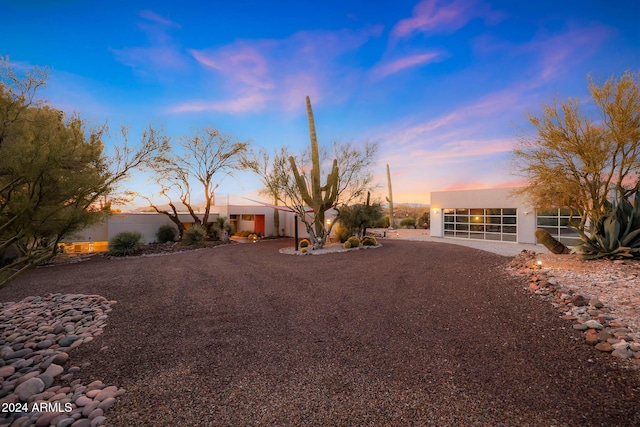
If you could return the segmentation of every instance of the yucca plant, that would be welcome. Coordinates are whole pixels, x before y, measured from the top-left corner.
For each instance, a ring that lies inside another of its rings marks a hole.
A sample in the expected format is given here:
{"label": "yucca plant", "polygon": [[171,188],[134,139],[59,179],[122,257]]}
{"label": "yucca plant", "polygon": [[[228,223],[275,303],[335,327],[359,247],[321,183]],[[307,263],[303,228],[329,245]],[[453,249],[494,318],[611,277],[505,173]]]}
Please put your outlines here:
{"label": "yucca plant", "polygon": [[605,216],[600,219],[593,229],[591,236],[587,235],[583,230],[575,229],[581,237],[582,242],[573,248],[573,252],[581,252],[584,259],[608,258],[617,259],[640,257],[640,192],[636,192],[633,206],[627,199],[623,199]]}

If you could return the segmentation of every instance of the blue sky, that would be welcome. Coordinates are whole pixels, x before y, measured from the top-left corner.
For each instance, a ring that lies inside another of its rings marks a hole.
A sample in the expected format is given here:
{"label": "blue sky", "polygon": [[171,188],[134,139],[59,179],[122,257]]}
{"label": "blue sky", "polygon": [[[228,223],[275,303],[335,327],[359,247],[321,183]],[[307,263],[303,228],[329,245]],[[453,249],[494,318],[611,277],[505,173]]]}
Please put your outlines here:
{"label": "blue sky", "polygon": [[[132,141],[151,121],[175,139],[208,125],[269,150],[285,146],[297,152],[309,145],[304,96],[311,96],[320,144],[329,146],[334,140],[379,143],[380,149],[376,175],[382,200],[386,192],[386,163],[391,167],[395,202],[429,203],[429,191],[507,186],[518,184],[519,178],[510,173],[508,158],[528,112],[539,113],[541,104],[553,99],[587,95],[587,73],[599,82],[628,70],[640,70],[640,0],[492,1],[331,1],[317,2],[287,1],[125,1],[97,2],[69,0],[0,1],[0,53],[19,66],[49,66],[51,79],[42,94],[52,105],[96,123],[108,122],[114,130],[122,124],[130,126]],[[218,191],[218,201],[242,202],[241,196],[255,198],[260,182],[249,174],[223,178]],[[141,174],[126,186],[151,196],[156,191]]]}

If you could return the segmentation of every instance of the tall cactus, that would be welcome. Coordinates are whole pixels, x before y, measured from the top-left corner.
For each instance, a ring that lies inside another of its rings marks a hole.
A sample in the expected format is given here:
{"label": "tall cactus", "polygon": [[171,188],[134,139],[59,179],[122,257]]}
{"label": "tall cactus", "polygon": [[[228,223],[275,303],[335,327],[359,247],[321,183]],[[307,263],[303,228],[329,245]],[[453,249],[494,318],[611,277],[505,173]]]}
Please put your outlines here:
{"label": "tall cactus", "polygon": [[307,95],[306,100],[311,146],[311,155],[312,167],[310,173],[311,188],[310,191],[304,178],[300,174],[293,156],[289,157],[289,161],[295,178],[296,184],[303,200],[314,212],[313,228],[308,229],[311,238],[315,249],[322,248],[326,242],[327,234],[324,223],[325,219],[325,212],[333,206],[337,198],[338,192],[338,171],[337,160],[334,159],[331,171],[328,175],[325,186],[320,184],[320,165],[319,152],[314,119],[310,100]]}
{"label": "tall cactus", "polygon": [[389,194],[386,199],[389,204],[389,212],[390,226],[394,228],[396,227],[394,215],[393,205],[392,190],[391,178],[389,165],[387,163],[386,168],[387,169],[388,187]]}

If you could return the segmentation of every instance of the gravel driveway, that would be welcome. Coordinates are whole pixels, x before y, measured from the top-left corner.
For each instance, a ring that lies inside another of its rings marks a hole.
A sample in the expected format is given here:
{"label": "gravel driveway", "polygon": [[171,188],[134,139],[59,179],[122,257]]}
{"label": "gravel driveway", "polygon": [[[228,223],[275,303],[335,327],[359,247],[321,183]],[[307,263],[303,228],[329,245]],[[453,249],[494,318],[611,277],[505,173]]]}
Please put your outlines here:
{"label": "gravel driveway", "polygon": [[13,301],[50,292],[99,294],[118,303],[111,312],[103,336],[71,352],[71,365],[87,364],[79,375],[88,383],[96,379],[128,389],[107,414],[112,426],[372,425],[524,425],[640,425],[640,371],[631,370],[584,344],[569,322],[561,320],[549,304],[530,294],[521,283],[503,271],[510,259],[470,248],[442,243],[385,240],[381,248],[315,256],[293,256],[278,253],[291,239],[232,245],[165,256],[113,260],[97,257],[79,264],[42,268],[29,272],[0,293],[0,301]]}

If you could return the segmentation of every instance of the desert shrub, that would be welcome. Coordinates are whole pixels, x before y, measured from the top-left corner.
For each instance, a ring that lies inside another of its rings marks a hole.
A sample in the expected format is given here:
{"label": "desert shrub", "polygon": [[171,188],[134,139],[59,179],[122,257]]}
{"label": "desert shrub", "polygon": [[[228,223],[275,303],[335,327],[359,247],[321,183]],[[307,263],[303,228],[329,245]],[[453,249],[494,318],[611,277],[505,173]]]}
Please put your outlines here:
{"label": "desert shrub", "polygon": [[346,242],[347,240],[353,233],[350,228],[346,227],[345,226],[341,219],[334,226],[333,231],[335,235],[336,238],[342,243]]}
{"label": "desert shrub", "polygon": [[390,225],[390,219],[389,215],[386,215],[381,218],[373,223],[371,227],[378,228],[388,228]]}
{"label": "desert shrub", "polygon": [[350,249],[351,247],[351,243],[347,240],[348,241],[344,242],[343,247],[346,249]]}
{"label": "desert shrub", "polygon": [[177,233],[175,227],[168,225],[162,225],[158,230],[156,234],[157,241],[160,243],[164,243],[174,241]]}
{"label": "desert shrub", "polygon": [[205,239],[205,230],[201,225],[196,224],[185,231],[183,235],[182,242],[186,245],[190,246],[195,245],[200,245],[204,243]]}
{"label": "desert shrub", "polygon": [[252,234],[254,234],[253,231],[243,230],[235,233],[235,236],[240,237],[247,237]]}
{"label": "desert shrub", "polygon": [[420,227],[425,229],[429,229],[430,227],[430,212],[426,210],[416,221],[416,225]]}
{"label": "desert shrub", "polygon": [[359,238],[355,236],[352,236],[347,239],[347,242],[349,242],[352,248],[358,247],[360,244],[360,240]]}
{"label": "desert shrub", "polygon": [[301,253],[306,254],[307,252],[307,248],[305,247],[301,249]]}
{"label": "desert shrub", "polygon": [[254,234],[250,234],[247,236],[249,240],[253,241],[257,241],[259,237],[258,236],[257,234],[253,233]]}
{"label": "desert shrub", "polygon": [[366,236],[362,238],[361,244],[364,246],[377,246],[377,240],[372,236]]}
{"label": "desert shrub", "polygon": [[299,247],[304,248],[310,246],[310,241],[307,239],[301,239],[299,243]]}
{"label": "desert shrub", "polygon": [[407,228],[416,228],[416,222],[414,218],[404,218],[400,223],[400,227]]}
{"label": "desert shrub", "polygon": [[140,251],[140,242],[142,238],[142,234],[136,231],[128,231],[126,232],[122,232],[113,237],[109,242],[108,254],[114,256],[125,256],[138,254]]}

